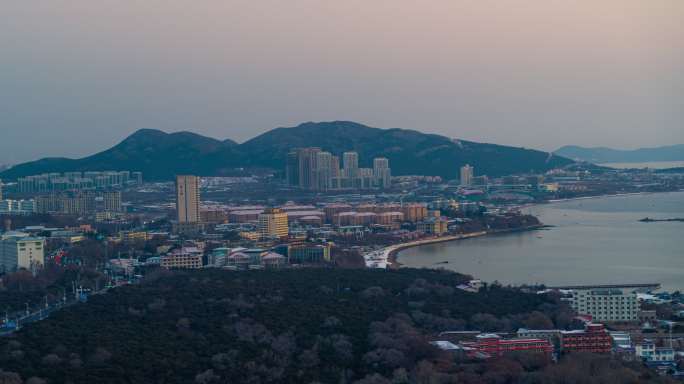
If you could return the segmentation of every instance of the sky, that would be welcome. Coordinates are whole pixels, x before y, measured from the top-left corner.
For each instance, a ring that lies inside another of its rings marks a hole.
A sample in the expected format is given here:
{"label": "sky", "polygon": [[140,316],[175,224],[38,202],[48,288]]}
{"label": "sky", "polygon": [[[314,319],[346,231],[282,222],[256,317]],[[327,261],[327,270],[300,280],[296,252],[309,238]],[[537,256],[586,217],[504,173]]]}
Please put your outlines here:
{"label": "sky", "polygon": [[48,156],[80,157],[108,148],[139,128],[157,128],[168,132],[187,130],[221,139],[229,138],[241,142],[273,128],[309,121],[350,120],[382,128],[409,128],[461,139],[551,150],[567,144],[629,148],[684,143],[684,1],[678,0],[412,0],[244,0],[136,0],[3,0],[0,12],[0,163],[16,163]]}

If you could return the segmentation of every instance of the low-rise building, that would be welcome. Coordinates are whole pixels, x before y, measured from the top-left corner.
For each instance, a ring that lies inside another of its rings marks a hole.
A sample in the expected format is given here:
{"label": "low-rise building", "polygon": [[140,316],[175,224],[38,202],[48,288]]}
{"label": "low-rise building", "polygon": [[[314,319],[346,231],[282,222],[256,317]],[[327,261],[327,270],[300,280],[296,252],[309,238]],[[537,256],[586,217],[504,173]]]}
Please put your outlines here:
{"label": "low-rise building", "polygon": [[641,343],[637,343],[635,346],[635,353],[637,357],[647,362],[669,362],[674,361],[674,349],[667,347],[657,347],[653,341],[648,339],[644,339]]}
{"label": "low-rise building", "polygon": [[415,222],[421,221],[427,217],[428,209],[426,205],[417,203],[410,203],[412,204],[407,204],[401,207],[401,210],[404,215],[404,218],[406,221]]}
{"label": "low-rise building", "polygon": [[635,349],[632,343],[631,336],[629,332],[609,332],[612,340],[612,344],[613,352],[624,360],[632,360],[635,353]]}
{"label": "low-rise building", "polygon": [[202,222],[212,224],[217,224],[226,223],[228,220],[228,214],[225,210],[221,209],[213,208],[205,208],[200,211],[200,217]]}
{"label": "low-rise building", "polygon": [[243,239],[251,241],[258,241],[260,238],[260,233],[255,231],[241,231],[243,232],[239,232],[239,236]]}
{"label": "low-rise building", "polygon": [[247,209],[243,210],[237,210],[229,212],[228,219],[230,223],[238,223],[257,222],[260,214],[265,210],[262,209]]}
{"label": "low-rise building", "polygon": [[148,240],[148,233],[144,231],[122,231],[119,233],[121,241],[126,242],[144,241]]}
{"label": "low-rise building", "polygon": [[553,346],[548,340],[532,338],[504,339],[500,336],[496,334],[481,334],[476,337],[476,342],[462,342],[464,346],[473,348],[490,356],[502,356],[508,353],[519,352],[534,352],[549,355],[553,352]]}
{"label": "low-rise building", "polygon": [[226,266],[239,269],[247,269],[251,263],[250,256],[243,252],[236,252],[229,254],[226,258]]}
{"label": "low-rise building", "polygon": [[560,347],[561,330],[555,329],[541,330],[535,329],[531,329],[521,328],[517,330],[517,337],[521,339],[540,339],[549,341],[552,345]]}
{"label": "low-rise building", "polygon": [[604,353],[610,353],[612,349],[612,340],[610,335],[606,330],[603,324],[587,323],[584,330],[561,331],[561,348],[562,352],[581,352]]}
{"label": "low-rise building", "polygon": [[448,231],[448,222],[446,219],[439,217],[431,217],[422,221],[417,224],[417,230],[424,233],[434,235],[442,235]]}
{"label": "low-rise building", "polygon": [[195,269],[202,268],[203,262],[202,263],[203,252],[199,249],[195,247],[183,247],[185,248],[177,249],[160,258],[160,266],[164,268],[176,268]]}
{"label": "low-rise building", "polygon": [[310,263],[327,262],[331,260],[331,244],[314,244],[300,243],[287,246],[287,254],[288,262],[292,264]]}
{"label": "low-rise building", "polygon": [[640,310],[638,313],[638,319],[640,323],[653,322],[657,321],[657,315],[656,310]]}
{"label": "low-rise building", "polygon": [[225,265],[227,261],[226,259],[229,254],[234,251],[230,248],[224,247],[220,247],[218,248],[214,248],[208,256],[207,266],[214,267],[221,267]]}
{"label": "low-rise building", "polygon": [[261,255],[261,263],[264,267],[269,268],[278,268],[284,265],[287,259],[282,255],[278,253],[272,252],[266,252]]}
{"label": "low-rise building", "polygon": [[397,211],[388,211],[386,212],[382,212],[377,215],[377,224],[384,225],[393,226],[397,228],[399,227],[404,218],[404,213]]}

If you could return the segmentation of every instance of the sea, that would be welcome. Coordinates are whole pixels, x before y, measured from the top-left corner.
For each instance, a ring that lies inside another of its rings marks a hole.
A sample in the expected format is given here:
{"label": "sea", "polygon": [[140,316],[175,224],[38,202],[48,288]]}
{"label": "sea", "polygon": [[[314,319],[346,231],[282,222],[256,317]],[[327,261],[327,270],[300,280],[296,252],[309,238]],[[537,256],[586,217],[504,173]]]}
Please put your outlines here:
{"label": "sea", "polygon": [[660,283],[665,291],[684,290],[684,222],[639,222],[643,218],[684,218],[684,191],[680,192],[624,195],[569,200],[537,205],[524,209],[524,212],[538,216],[543,223],[554,227],[545,229],[489,236],[428,245],[406,249],[398,254],[398,262],[407,267],[447,268],[491,282],[516,285],[529,284],[563,285],[604,284]]}
{"label": "sea", "polygon": [[604,163],[598,164],[600,165],[609,167],[613,168],[624,169],[641,169],[645,168],[656,169],[660,169],[675,168],[684,167],[684,161],[654,161],[652,162],[624,162]]}

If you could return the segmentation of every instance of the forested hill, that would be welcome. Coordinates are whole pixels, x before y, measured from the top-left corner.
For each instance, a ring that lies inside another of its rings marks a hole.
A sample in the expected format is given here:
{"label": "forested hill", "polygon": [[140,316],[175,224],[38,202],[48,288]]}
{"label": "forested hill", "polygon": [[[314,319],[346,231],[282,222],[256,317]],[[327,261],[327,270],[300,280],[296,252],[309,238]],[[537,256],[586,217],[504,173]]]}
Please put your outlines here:
{"label": "forested hill", "polygon": [[321,269],[296,270],[231,272],[216,270],[184,272],[155,272],[142,285],[117,288],[103,295],[91,297],[88,303],[68,308],[43,321],[28,326],[11,337],[0,340],[0,375],[11,382],[54,383],[491,383],[551,383],[561,377],[584,383],[648,382],[648,377],[636,368],[625,367],[607,357],[589,356],[567,359],[556,365],[537,355],[487,361],[455,361],[452,356],[431,346],[430,337],[444,330],[480,329],[487,331],[511,331],[520,326],[543,328],[568,325],[572,315],[553,298],[494,286],[477,293],[468,293],[454,288],[468,278],[449,271],[403,269],[396,271]]}
{"label": "forested hill", "polygon": [[1,173],[0,178],[12,180],[22,176],[51,172],[102,170],[131,170],[142,171],[147,180],[171,180],[175,174],[187,173],[205,176],[229,175],[238,168],[265,168],[277,170],[283,170],[287,151],[297,147],[318,146],[337,155],[344,151],[358,151],[361,166],[370,166],[374,157],[383,156],[389,158],[394,175],[416,174],[441,176],[450,179],[456,178],[460,167],[467,163],[475,166],[477,173],[495,176],[533,171],[538,172],[570,164],[571,160],[545,152],[521,148],[451,139],[443,136],[402,129],[379,129],[352,122],[336,121],[334,122],[306,123],[290,128],[276,128],[241,144],[229,140],[221,141],[188,132],[167,133],[157,130],[147,129],[139,130],[112,148],[81,159],[47,158],[17,165]]}

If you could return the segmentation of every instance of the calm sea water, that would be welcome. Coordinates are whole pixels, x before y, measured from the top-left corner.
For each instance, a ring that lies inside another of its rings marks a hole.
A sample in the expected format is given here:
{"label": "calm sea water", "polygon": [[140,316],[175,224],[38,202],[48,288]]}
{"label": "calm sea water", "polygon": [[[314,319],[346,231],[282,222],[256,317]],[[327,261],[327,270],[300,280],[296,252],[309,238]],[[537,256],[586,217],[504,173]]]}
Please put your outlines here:
{"label": "calm sea water", "polygon": [[[398,261],[407,267],[435,267],[448,268],[486,280],[512,284],[541,283],[552,285],[624,283],[661,283],[666,290],[684,290],[684,222],[668,222],[642,223],[637,220],[645,217],[658,218],[684,217],[684,192],[607,197],[559,202],[537,206],[524,210],[539,217],[546,224],[557,226],[550,229],[490,236],[411,248],[399,253]],[[449,264],[437,264],[446,260]]]}
{"label": "calm sea water", "polygon": [[684,167],[684,161],[657,161],[653,162],[649,162],[627,163],[622,162],[614,163],[606,163],[598,164],[605,166],[614,168],[625,169],[633,168],[640,169],[644,168],[659,169],[673,168],[680,167]]}

